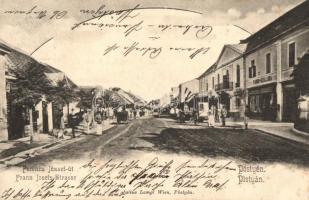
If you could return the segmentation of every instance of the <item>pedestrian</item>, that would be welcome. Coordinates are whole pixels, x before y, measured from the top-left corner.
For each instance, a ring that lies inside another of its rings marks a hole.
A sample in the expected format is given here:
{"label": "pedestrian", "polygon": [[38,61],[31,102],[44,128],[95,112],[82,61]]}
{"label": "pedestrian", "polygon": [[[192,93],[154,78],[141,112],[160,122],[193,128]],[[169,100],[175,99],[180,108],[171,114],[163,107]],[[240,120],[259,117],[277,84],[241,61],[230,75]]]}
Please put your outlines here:
{"label": "pedestrian", "polygon": [[214,108],[213,104],[209,110],[208,123],[210,127],[214,127],[215,121],[215,106]]}
{"label": "pedestrian", "polygon": [[58,133],[58,139],[63,139],[64,137],[65,124],[64,123],[64,116],[63,112],[60,112],[59,116],[60,122],[60,128],[59,126],[60,129]]}
{"label": "pedestrian", "polygon": [[72,109],[70,114],[69,115],[69,120],[68,118],[69,125],[72,130],[72,137],[75,138],[75,127],[77,124],[76,125],[77,121],[77,116],[72,113],[74,113],[74,109]]}
{"label": "pedestrian", "polygon": [[180,109],[176,108],[175,112],[176,114],[176,119],[179,119],[180,117]]}
{"label": "pedestrian", "polygon": [[134,117],[134,119],[136,119],[137,111],[134,107],[133,113]]}
{"label": "pedestrian", "polygon": [[222,125],[224,128],[225,124],[225,120],[227,116],[227,110],[225,105],[223,105],[221,109],[221,114],[220,112],[221,115],[221,119]]}
{"label": "pedestrian", "polygon": [[245,107],[244,120],[245,130],[249,129],[248,128],[248,121],[250,113],[249,107],[247,104]]}
{"label": "pedestrian", "polygon": [[196,109],[193,109],[192,115],[194,123],[194,125],[198,125],[197,124],[198,117]]}
{"label": "pedestrian", "polygon": [[183,110],[181,108],[179,111],[179,122],[181,123],[185,123],[185,114]]}
{"label": "pedestrian", "polygon": [[115,108],[113,110],[113,115],[116,119],[117,118],[118,110],[119,109]]}
{"label": "pedestrian", "polygon": [[84,119],[86,123],[87,127],[87,133],[91,132],[90,131],[90,128],[92,124],[92,119],[93,121],[92,116],[92,114],[90,109],[87,109],[87,113],[85,114]]}

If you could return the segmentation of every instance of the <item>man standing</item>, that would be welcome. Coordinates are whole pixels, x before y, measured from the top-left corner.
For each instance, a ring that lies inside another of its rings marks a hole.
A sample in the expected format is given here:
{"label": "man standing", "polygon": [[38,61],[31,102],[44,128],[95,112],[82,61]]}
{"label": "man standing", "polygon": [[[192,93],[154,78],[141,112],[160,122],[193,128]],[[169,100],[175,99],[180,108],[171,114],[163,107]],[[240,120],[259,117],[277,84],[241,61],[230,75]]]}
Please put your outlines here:
{"label": "man standing", "polygon": [[250,112],[248,104],[247,106],[246,104],[245,108],[244,123],[246,131],[248,128],[248,119]]}
{"label": "man standing", "polygon": [[221,118],[223,128],[225,125],[225,120],[227,116],[227,110],[225,105],[223,105],[221,109]]}
{"label": "man standing", "polygon": [[69,125],[72,130],[72,137],[75,138],[75,127],[77,124],[76,125],[77,121],[77,116],[74,115],[73,112],[74,114],[74,109],[72,109],[70,114],[69,115]]}

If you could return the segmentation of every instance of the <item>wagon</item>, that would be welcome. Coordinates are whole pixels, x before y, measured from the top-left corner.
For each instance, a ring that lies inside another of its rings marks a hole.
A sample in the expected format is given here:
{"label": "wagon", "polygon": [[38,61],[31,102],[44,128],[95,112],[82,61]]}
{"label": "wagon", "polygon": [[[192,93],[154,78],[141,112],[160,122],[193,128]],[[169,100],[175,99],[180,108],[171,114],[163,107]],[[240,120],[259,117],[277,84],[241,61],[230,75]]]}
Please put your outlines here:
{"label": "wagon", "polygon": [[118,124],[122,122],[127,122],[128,118],[128,112],[124,110],[124,111],[117,112],[116,116],[117,120],[117,122]]}

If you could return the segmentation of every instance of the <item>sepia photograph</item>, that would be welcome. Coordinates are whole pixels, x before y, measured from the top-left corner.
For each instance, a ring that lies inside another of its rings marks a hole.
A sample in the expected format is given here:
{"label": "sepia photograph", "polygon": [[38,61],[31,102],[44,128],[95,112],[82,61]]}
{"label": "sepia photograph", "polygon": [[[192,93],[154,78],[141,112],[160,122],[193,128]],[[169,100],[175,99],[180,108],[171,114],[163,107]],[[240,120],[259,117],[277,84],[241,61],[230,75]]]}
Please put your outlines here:
{"label": "sepia photograph", "polygon": [[168,1],[130,0],[0,0],[0,200],[111,200],[115,199],[140,200],[262,200],[309,200],[309,0],[174,0]]}

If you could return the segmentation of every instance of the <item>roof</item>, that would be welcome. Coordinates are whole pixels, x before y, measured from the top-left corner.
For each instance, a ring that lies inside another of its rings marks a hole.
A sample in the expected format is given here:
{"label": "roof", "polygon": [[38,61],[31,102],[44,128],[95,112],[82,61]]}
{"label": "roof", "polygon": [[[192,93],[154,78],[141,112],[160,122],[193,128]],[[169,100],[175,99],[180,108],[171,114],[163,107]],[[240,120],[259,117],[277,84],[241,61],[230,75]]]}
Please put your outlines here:
{"label": "roof", "polygon": [[246,53],[248,53],[268,43],[273,41],[282,36],[289,33],[297,28],[309,25],[309,1],[307,0],[297,6],[284,14],[269,24],[244,40],[241,41],[241,43],[248,43],[248,47],[247,48]]}
{"label": "roof", "polygon": [[[0,39],[0,49],[5,51],[7,53],[10,60],[15,67],[23,67],[28,63],[37,63],[39,67],[43,67],[43,71],[46,73],[63,73],[63,72],[49,65],[38,61],[30,55],[24,51],[12,46],[12,45],[7,44],[7,43]],[[77,85],[65,75],[64,76],[64,77],[70,87],[77,87]]]}
{"label": "roof", "polygon": [[196,78],[192,79],[191,80],[180,83],[180,86],[190,84],[188,83],[192,83],[197,82],[198,84],[198,79]]}
{"label": "roof", "polygon": [[[68,78],[66,74],[60,70],[49,65],[44,63],[40,63],[40,65],[44,67],[44,72],[47,73],[56,74],[53,76],[58,76],[56,77],[62,76],[61,73],[62,75],[63,73],[63,78],[61,80],[65,79],[69,87],[76,88],[77,86],[72,80]],[[57,74],[59,75],[56,75]]]}
{"label": "roof", "polygon": [[200,79],[205,76],[209,74],[215,69],[216,65],[216,63],[215,63],[209,67],[204,73],[200,75],[197,79]]}
{"label": "roof", "polygon": [[245,53],[247,47],[247,43],[242,43],[238,44],[233,44],[225,45],[231,48],[241,54]]}
{"label": "roof", "polygon": [[7,49],[0,46],[0,54],[8,54],[9,52]]}

